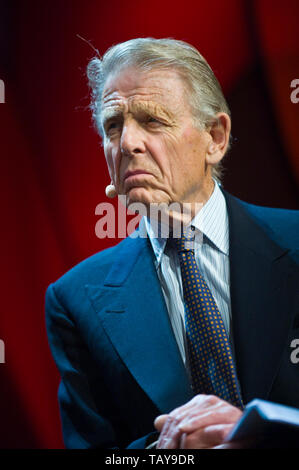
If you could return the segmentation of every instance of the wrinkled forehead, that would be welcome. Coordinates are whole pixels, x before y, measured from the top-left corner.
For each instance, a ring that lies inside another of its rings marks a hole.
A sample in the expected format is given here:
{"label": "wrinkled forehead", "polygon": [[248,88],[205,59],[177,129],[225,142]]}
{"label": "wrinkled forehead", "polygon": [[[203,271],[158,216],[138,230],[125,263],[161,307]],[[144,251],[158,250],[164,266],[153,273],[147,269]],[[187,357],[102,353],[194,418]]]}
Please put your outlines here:
{"label": "wrinkled forehead", "polygon": [[179,105],[186,101],[186,84],[178,72],[173,69],[155,69],[147,71],[133,67],[128,67],[126,69],[114,72],[108,76],[104,85],[101,100],[101,117],[109,115],[116,109],[124,111],[129,108],[135,111],[148,111],[152,112],[154,109],[170,117],[176,112]]}

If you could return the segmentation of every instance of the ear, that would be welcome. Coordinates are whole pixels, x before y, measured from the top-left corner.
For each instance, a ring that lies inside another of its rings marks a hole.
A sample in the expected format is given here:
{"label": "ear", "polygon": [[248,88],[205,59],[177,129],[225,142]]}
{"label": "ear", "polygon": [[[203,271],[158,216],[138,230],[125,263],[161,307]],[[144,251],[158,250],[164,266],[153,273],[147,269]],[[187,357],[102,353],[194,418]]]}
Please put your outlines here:
{"label": "ear", "polygon": [[210,136],[210,141],[207,147],[206,162],[211,165],[214,165],[221,161],[226,152],[229,143],[229,139],[231,127],[231,121],[229,115],[223,112],[217,114],[214,121],[207,130]]}

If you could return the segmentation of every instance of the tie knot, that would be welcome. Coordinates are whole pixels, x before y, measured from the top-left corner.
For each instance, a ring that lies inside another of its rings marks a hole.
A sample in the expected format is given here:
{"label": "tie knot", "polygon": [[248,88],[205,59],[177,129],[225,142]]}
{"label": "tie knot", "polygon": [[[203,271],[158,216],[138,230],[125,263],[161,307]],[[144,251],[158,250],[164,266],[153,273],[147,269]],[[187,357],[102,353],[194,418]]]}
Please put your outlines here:
{"label": "tie knot", "polygon": [[172,243],[178,252],[185,251],[194,250],[194,245],[195,233],[194,228],[195,227],[191,226],[184,230],[180,238],[172,238]]}

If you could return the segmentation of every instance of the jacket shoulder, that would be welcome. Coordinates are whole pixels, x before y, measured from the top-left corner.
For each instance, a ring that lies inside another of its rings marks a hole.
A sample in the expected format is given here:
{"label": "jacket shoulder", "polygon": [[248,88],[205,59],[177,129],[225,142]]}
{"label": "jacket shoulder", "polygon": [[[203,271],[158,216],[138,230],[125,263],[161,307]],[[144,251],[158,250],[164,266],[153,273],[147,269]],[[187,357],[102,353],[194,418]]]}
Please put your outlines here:
{"label": "jacket shoulder", "polygon": [[277,243],[284,248],[292,250],[299,250],[299,210],[285,209],[260,206],[248,203],[232,196],[240,205],[241,205],[252,219]]}
{"label": "jacket shoulder", "polygon": [[75,265],[54,282],[51,285],[55,290],[56,295],[63,301],[67,298],[77,297],[87,284],[94,285],[99,285],[106,277],[111,267],[111,266],[120,254],[122,246],[126,243],[126,239],[116,245],[94,254]]}

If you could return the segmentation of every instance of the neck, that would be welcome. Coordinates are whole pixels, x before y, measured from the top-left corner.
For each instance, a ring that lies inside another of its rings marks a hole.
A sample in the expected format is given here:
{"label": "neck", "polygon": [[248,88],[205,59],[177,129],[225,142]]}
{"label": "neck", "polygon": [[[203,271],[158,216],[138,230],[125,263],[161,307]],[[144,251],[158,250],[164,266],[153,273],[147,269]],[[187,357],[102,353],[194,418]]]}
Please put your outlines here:
{"label": "neck", "polygon": [[158,224],[167,228],[171,231],[177,230],[181,230],[185,227],[189,226],[191,222],[211,196],[215,187],[215,182],[211,178],[211,184],[207,185],[198,197],[196,201],[192,200],[183,202],[173,202],[169,204],[152,204],[148,207],[147,216],[151,223]]}

